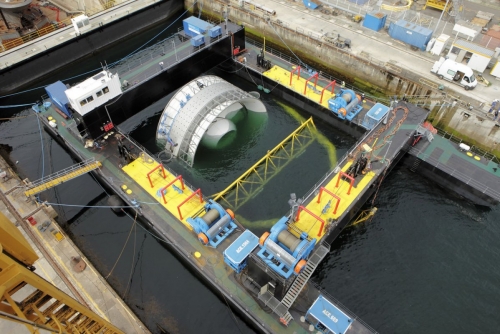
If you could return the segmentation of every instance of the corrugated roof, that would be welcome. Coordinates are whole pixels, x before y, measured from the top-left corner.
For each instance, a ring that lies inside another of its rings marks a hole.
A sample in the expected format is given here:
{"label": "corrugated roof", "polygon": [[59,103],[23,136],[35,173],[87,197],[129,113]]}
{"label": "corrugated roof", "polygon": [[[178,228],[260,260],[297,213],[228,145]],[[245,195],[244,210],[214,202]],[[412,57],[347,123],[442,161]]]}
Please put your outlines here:
{"label": "corrugated roof", "polygon": [[491,57],[494,55],[494,52],[479,45],[465,40],[458,40],[453,43],[453,46],[456,46],[467,50],[476,53],[486,56]]}

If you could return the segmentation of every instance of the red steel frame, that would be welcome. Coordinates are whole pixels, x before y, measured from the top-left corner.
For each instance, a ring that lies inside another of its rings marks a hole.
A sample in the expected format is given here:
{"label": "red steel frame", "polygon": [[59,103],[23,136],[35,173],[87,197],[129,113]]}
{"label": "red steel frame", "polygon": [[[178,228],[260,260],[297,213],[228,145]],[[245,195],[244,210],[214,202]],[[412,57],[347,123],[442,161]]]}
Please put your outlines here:
{"label": "red steel frame", "polygon": [[306,80],[305,86],[304,89],[304,95],[306,94],[307,88],[307,83],[314,78],[315,78],[314,88],[316,89],[318,78],[319,76],[317,72],[316,73]]}
{"label": "red steel frame", "polygon": [[200,199],[200,203],[203,203],[203,199],[202,195],[201,190],[199,187],[197,190],[190,195],[181,203],[177,206],[178,211],[180,219],[181,220],[183,220],[182,213],[181,215],[180,207],[197,194],[198,194]]}
{"label": "red steel frame", "polygon": [[353,186],[354,182],[354,178],[349,175],[346,173],[342,171],[340,171],[339,174],[338,181],[337,179],[336,187],[338,187],[340,182],[341,177],[344,176],[349,179],[350,179],[350,185],[349,189],[347,193],[347,195],[350,195],[350,192]]}
{"label": "red steel frame", "polygon": [[177,177],[160,190],[162,197],[165,205],[167,202],[165,198],[165,192],[168,187],[178,180],[181,182],[181,186],[183,191],[185,188],[183,180],[182,175],[178,175]]}
{"label": "red steel frame", "polygon": [[299,71],[298,72],[297,76],[299,80],[300,78],[300,72],[301,68],[302,67],[298,66],[290,72],[290,86],[292,85],[292,81],[293,75],[295,71]]}
{"label": "red steel frame", "polygon": [[336,80],[334,80],[331,82],[324,88],[323,89],[321,93],[320,104],[322,103],[323,95],[324,95],[324,91],[328,89],[328,87],[332,86],[332,94],[334,93],[334,89],[336,82]]}
{"label": "red steel frame", "polygon": [[334,210],[333,213],[334,214],[336,214],[337,210],[338,209],[341,198],[336,195],[327,189],[323,187],[320,188],[320,192],[319,194],[317,203],[320,203],[321,199],[322,193],[325,192],[329,194],[334,198],[337,199],[336,205]]}
{"label": "red steel frame", "polygon": [[318,237],[321,237],[325,222],[325,221],[318,216],[316,215],[306,208],[302,206],[299,206],[296,217],[295,221],[299,221],[301,211],[304,211],[321,222],[321,226],[319,231],[318,233]]}
{"label": "red steel frame", "polygon": [[166,174],[164,168],[162,164],[160,164],[154,168],[149,172],[148,172],[147,176],[151,186],[153,188],[154,186],[152,181],[150,175],[158,169],[160,168],[162,170],[163,178],[166,179]]}

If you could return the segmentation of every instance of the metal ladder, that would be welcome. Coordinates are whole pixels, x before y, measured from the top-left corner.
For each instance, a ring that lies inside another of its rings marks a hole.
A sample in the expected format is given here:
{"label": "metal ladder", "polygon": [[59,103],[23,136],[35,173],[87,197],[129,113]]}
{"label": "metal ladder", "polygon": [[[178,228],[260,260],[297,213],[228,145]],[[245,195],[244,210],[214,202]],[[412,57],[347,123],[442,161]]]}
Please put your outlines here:
{"label": "metal ladder", "polygon": [[421,162],[421,160],[417,157],[415,157],[415,161],[411,168],[409,169],[413,172],[417,172],[416,171]]}
{"label": "metal ladder", "polygon": [[306,266],[302,272],[298,276],[293,283],[289,290],[288,290],[281,303],[287,310],[285,314],[280,320],[284,325],[288,325],[288,324],[293,318],[288,310],[291,307],[298,296],[318,265],[327,254],[329,253],[330,249],[329,245],[325,243],[321,243],[315,250],[308,260]]}
{"label": "metal ladder", "polygon": [[28,184],[27,189],[24,193],[27,197],[41,192],[54,187],[65,182],[87,173],[100,167],[101,163],[92,158],[82,162],[69,167],[46,177]]}

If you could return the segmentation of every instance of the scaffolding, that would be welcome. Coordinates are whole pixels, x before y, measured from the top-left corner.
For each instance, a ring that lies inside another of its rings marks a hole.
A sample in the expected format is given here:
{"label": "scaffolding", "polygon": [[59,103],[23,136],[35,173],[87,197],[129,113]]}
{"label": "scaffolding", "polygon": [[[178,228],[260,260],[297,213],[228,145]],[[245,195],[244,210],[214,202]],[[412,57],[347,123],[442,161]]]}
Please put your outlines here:
{"label": "scaffolding", "polygon": [[292,133],[257,162],[225,189],[214,196],[214,201],[222,200],[230,207],[234,210],[237,210],[251,198],[261,191],[265,184],[277,174],[293,159],[303,153],[308,146],[314,141],[315,137],[312,131],[316,128],[315,127],[312,117],[303,123]]}

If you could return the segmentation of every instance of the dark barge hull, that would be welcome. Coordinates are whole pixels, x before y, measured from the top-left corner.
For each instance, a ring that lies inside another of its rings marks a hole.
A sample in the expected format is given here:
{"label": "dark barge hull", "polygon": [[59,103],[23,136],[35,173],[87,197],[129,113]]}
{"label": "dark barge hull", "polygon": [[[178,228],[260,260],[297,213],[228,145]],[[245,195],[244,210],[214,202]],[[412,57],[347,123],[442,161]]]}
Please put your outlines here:
{"label": "dark barge hull", "polygon": [[[189,67],[183,61],[171,67],[145,82],[132,87],[119,97],[106,106],[111,117],[116,124],[132,116],[184,84],[192,80],[201,74],[231,57],[232,42],[230,38],[226,38],[195,54],[189,58]],[[247,312],[243,306],[234,301],[232,297],[221,288],[215,280],[191,264],[188,257],[169,235],[164,233],[148,220],[143,218],[144,225],[160,238],[168,241],[167,246],[196,276],[200,278],[219,296],[228,301],[234,309],[238,311],[247,322],[258,331],[264,333],[270,333],[267,329],[261,325],[260,321],[251,314]],[[73,157],[79,161],[83,159],[78,150],[67,144],[58,132],[43,122],[44,129]],[[96,172],[92,172],[99,182],[110,191],[122,198],[127,205],[134,206],[124,194],[113,190],[114,189],[107,178]],[[244,28],[235,33],[233,40],[235,44],[244,45]],[[104,106],[100,108],[106,111]],[[138,214],[142,216],[139,209]]]}
{"label": "dark barge hull", "polygon": [[[248,75],[252,75],[254,81],[259,82],[262,80],[264,85],[268,87],[273,87],[273,93],[282,99],[287,101],[316,117],[317,117],[336,128],[358,139],[367,133],[366,129],[352,122],[345,120],[339,118],[329,111],[313,102],[303,95],[292,90],[282,85],[278,85],[270,79],[257,73],[250,67],[248,67],[249,71],[238,71],[237,73],[242,79],[249,80]],[[358,214],[361,209],[375,192],[377,186],[385,175],[399,162],[409,149],[413,139],[410,137],[400,149],[395,157],[391,158],[391,163],[388,171],[384,174],[378,176],[376,180],[361,196],[356,202],[353,208],[343,216],[336,226],[331,230],[324,240],[331,245],[341,232]]]}
{"label": "dark barge hull", "polygon": [[[68,41],[24,60],[4,69],[0,70],[0,82],[2,82],[0,89],[0,95],[8,94],[38,80],[56,70],[112,44],[119,42],[128,37],[163,21],[169,18],[174,14],[183,9],[183,1],[179,0],[162,0],[107,25],[83,34]],[[43,36],[39,41],[40,45],[43,45]],[[104,13],[100,15],[108,15]]]}
{"label": "dark barge hull", "polygon": [[[468,200],[469,200],[478,205],[490,207],[499,204],[494,198],[458,179],[448,173],[425,161],[409,153],[402,162],[411,171],[422,175],[433,182],[446,189],[450,189],[455,192],[459,196]],[[420,161],[417,168],[413,169],[418,159]]]}
{"label": "dark barge hull", "polygon": [[[193,54],[184,60],[165,69],[147,80],[137,84],[132,83],[122,94],[111,101],[94,109],[91,116],[83,116],[89,118],[85,123],[88,131],[91,138],[95,139],[100,136],[106,134],[101,125],[110,122],[117,125],[125,121],[170,93],[214,67],[231,58],[232,42],[235,45],[244,45],[244,29],[241,29],[234,33],[232,38],[224,38],[202,49],[198,52]],[[74,113],[74,117],[80,119],[77,113]],[[84,131],[82,126],[79,130]]]}
{"label": "dark barge hull", "polygon": [[[261,333],[271,333],[264,327],[262,327],[260,321],[247,312],[243,306],[235,302],[230,294],[221,289],[218,283],[209,276],[204,274],[204,272],[192,265],[188,257],[169,235],[161,232],[157,227],[144,217],[139,210],[137,211],[139,218],[143,217],[143,219],[139,219],[148,230],[149,230],[161,240],[167,240],[163,244],[168,250],[172,251],[174,256],[187,266],[187,269],[199,278],[201,278],[216,295],[223,298],[222,302],[229,302],[234,310],[239,312],[245,322]],[[44,130],[61,145],[68,154],[78,161],[83,160],[78,151],[66,143],[64,139],[60,136],[58,132],[43,122]],[[128,206],[134,206],[124,194],[115,191],[108,179],[104,177],[99,173],[92,171],[91,173],[95,176],[99,183],[105,187],[109,192],[119,196]]]}

